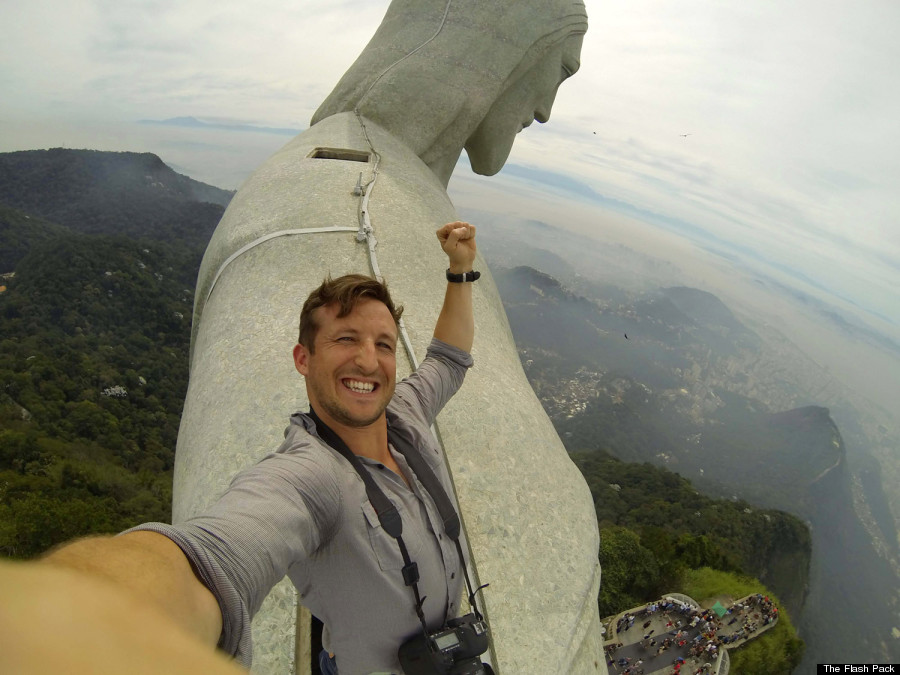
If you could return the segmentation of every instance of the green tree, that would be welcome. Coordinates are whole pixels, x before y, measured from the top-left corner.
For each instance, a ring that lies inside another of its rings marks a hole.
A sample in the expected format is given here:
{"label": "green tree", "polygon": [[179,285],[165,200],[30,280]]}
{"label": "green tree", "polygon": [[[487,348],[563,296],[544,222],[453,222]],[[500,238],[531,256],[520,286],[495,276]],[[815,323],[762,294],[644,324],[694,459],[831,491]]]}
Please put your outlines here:
{"label": "green tree", "polygon": [[659,567],[652,552],[641,545],[638,534],[626,528],[614,526],[601,531],[600,558],[603,574],[599,600],[599,609],[601,616],[608,616],[641,603],[648,597],[652,597],[658,586],[659,580]]}

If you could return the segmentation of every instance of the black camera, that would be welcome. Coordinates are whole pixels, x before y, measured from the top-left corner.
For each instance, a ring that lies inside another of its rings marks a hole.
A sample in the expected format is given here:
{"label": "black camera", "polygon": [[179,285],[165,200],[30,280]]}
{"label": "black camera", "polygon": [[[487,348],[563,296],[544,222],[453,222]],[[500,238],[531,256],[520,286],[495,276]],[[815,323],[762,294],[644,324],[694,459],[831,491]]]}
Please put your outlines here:
{"label": "black camera", "polygon": [[448,621],[446,627],[428,634],[421,634],[409,640],[400,647],[398,654],[405,675],[493,675],[493,671],[489,665],[482,663],[480,657],[489,647],[487,624],[471,613]]}

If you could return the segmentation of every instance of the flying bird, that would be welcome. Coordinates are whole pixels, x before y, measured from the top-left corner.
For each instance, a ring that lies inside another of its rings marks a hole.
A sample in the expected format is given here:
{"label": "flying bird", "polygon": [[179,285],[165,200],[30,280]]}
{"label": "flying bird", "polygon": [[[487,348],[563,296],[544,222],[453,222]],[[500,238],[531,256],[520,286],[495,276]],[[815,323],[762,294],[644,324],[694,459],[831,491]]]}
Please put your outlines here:
{"label": "flying bird", "polygon": [[691,135],[693,134],[688,133],[686,134],[678,134],[682,137],[686,137]]}

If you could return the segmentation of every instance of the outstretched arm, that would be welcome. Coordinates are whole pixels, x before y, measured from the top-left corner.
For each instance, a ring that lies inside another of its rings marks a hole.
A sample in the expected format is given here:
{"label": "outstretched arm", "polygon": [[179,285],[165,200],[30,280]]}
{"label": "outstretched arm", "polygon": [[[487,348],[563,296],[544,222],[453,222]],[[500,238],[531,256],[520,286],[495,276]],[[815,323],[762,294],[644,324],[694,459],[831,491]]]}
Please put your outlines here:
{"label": "outstretched arm", "polygon": [[151,532],[137,532],[115,537],[94,537],[73,542],[36,562],[0,562],[0,645],[0,671],[33,674],[50,672],[139,673],[217,673],[234,675],[244,671],[213,649],[221,630],[221,614],[215,598],[195,576],[182,551],[169,539]]}
{"label": "outstretched arm", "polygon": [[[453,283],[448,281],[444,302],[434,330],[434,337],[446,343],[459,348],[467,352],[471,352],[474,336],[474,321],[472,301],[472,282]],[[439,228],[436,233],[442,248],[449,258],[449,271],[456,274],[472,271],[476,253],[475,234],[475,227],[468,223],[456,221]]]}

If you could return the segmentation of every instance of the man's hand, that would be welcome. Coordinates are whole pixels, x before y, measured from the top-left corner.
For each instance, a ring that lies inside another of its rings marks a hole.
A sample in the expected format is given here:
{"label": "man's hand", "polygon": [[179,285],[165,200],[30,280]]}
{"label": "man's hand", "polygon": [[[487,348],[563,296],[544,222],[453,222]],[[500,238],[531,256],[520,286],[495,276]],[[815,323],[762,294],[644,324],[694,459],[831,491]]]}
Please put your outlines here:
{"label": "man's hand", "polygon": [[[473,282],[455,283],[448,282],[444,302],[434,332],[435,338],[468,352],[472,349],[474,334],[474,324],[472,290]],[[456,274],[461,274],[473,270],[473,264],[476,256],[475,227],[468,223],[457,221],[440,227],[436,233],[442,248],[449,258],[449,272]]]}
{"label": "man's hand", "polygon": [[155,604],[184,629],[211,646],[218,641],[222,628],[222,616],[217,600],[194,573],[185,555],[174,542],[161,534],[145,531],[138,531],[112,537],[106,536],[89,537],[68,543],[45,554],[38,563],[41,567],[66,568],[113,582],[120,587],[138,595],[146,602]]}
{"label": "man's hand", "polygon": [[465,222],[457,221],[445,225],[438,229],[436,233],[442,248],[449,258],[449,268],[452,273],[460,273],[472,271],[476,252],[475,236],[476,232],[475,226]]}
{"label": "man's hand", "polygon": [[90,673],[94,675],[197,675],[246,675],[246,671],[194,635],[160,606],[103,574],[91,573],[56,562],[13,562],[0,559],[0,672],[21,675],[44,675],[50,673]]}

